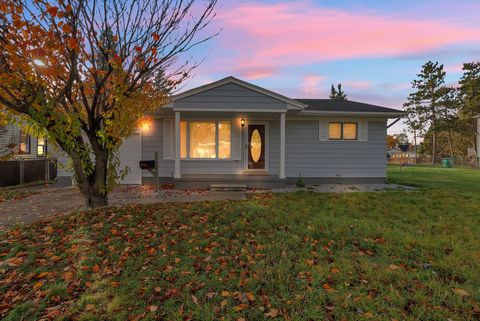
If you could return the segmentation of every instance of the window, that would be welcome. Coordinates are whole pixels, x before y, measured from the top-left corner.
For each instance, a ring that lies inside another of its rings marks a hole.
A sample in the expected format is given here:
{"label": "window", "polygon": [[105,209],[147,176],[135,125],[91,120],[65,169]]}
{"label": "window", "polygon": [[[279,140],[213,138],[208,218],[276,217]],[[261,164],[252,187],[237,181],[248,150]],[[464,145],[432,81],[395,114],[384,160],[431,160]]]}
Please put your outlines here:
{"label": "window", "polygon": [[37,152],[38,156],[45,156],[47,152],[47,143],[46,139],[42,137],[38,137],[37,142]]}
{"label": "window", "polygon": [[358,124],[354,122],[329,122],[329,140],[358,140]]}
{"label": "window", "polygon": [[180,155],[182,159],[231,159],[231,121],[180,121]]}
{"label": "window", "polygon": [[342,123],[329,123],[329,139],[332,140],[341,140],[342,138]]}
{"label": "window", "polygon": [[21,132],[20,135],[20,145],[19,152],[22,154],[29,154],[30,152],[30,136],[23,132]]}
{"label": "window", "polygon": [[216,158],[216,122],[189,122],[190,158]]}

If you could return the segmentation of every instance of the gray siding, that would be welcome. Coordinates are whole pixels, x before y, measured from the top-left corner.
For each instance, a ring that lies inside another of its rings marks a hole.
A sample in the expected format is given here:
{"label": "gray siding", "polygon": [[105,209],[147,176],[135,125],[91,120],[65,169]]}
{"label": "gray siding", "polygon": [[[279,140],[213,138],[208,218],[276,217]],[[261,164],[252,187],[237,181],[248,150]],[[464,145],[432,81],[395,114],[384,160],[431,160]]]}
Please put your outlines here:
{"label": "gray siding", "polygon": [[[163,119],[155,118],[150,131],[142,133],[142,160],[154,160],[154,152],[158,150],[159,156],[159,177],[173,177],[174,169],[174,160],[163,160]],[[142,177],[153,177],[153,174],[147,170],[142,170]]]}
{"label": "gray siding", "polygon": [[[182,175],[199,174],[243,174],[245,166],[245,151],[242,147],[241,155],[241,159],[237,160],[181,160],[180,165]],[[147,160],[154,159],[154,151],[159,151],[159,177],[173,177],[174,169],[174,160],[165,160],[163,157],[163,119],[155,118],[151,131],[142,134],[142,159]],[[274,120],[270,121],[260,120],[263,122],[267,122],[269,127],[269,173],[278,175],[279,171],[279,120]],[[241,146],[245,146],[245,127],[241,135]],[[141,177],[153,177],[151,172],[144,170]],[[218,119],[218,116],[211,116],[211,119]],[[204,113],[204,119],[209,119]],[[227,116],[222,119],[230,119]]]}
{"label": "gray siding", "polygon": [[[19,142],[19,136],[20,132],[19,128],[13,125],[8,125],[4,127],[0,127],[0,156],[6,155],[7,154],[9,149],[8,150],[7,146],[13,143],[18,145]],[[16,147],[18,150],[18,146]]]}
{"label": "gray siding", "polygon": [[[3,128],[1,128],[6,130],[0,130],[0,157],[3,151],[5,155],[5,147],[12,143],[18,145],[14,148],[14,152],[17,153],[19,149],[20,139],[20,128],[14,125],[10,124]],[[33,159],[38,158],[37,151],[37,138],[31,135],[30,140],[30,153],[26,154],[18,154],[14,156],[14,158]]]}
{"label": "gray siding", "polygon": [[301,175],[305,177],[386,177],[386,121],[381,120],[368,121],[368,138],[367,142],[355,141],[319,141],[319,120],[301,121],[290,120],[286,124],[286,177],[297,177]]}
{"label": "gray siding", "polygon": [[198,108],[225,109],[252,110],[259,109],[286,109],[286,103],[273,98],[243,87],[236,84],[230,83],[175,101],[174,104],[175,108]]}

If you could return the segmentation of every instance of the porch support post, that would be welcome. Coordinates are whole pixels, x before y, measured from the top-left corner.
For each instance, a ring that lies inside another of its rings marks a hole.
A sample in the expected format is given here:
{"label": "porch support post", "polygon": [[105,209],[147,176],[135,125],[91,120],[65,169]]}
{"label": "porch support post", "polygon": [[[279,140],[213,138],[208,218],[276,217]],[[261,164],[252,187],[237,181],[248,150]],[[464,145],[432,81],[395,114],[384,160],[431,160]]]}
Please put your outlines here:
{"label": "porch support post", "polygon": [[285,179],[285,113],[281,113],[280,118],[280,169],[279,178],[281,179]]}
{"label": "porch support post", "polygon": [[181,178],[180,163],[180,112],[176,111],[175,114],[175,165],[174,178]]}

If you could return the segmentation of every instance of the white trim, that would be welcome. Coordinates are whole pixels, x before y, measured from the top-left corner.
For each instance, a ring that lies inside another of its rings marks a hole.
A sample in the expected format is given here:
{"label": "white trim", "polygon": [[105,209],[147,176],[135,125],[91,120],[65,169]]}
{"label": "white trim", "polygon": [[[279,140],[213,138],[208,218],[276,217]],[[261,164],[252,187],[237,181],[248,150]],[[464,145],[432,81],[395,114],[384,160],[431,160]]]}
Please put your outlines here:
{"label": "white trim", "polygon": [[230,108],[226,109],[222,108],[194,108],[189,107],[187,108],[173,108],[174,111],[180,111],[189,112],[193,111],[198,112],[249,112],[256,113],[260,112],[267,113],[283,113],[287,112],[287,109],[234,109]]}
{"label": "white trim", "polygon": [[[254,120],[250,122],[246,121],[245,125],[246,129],[244,130],[244,134],[245,148],[243,148],[244,152],[244,169],[245,173],[265,172],[269,173],[269,121],[256,121]],[[265,169],[248,169],[248,148],[249,150],[248,141],[248,125],[264,125],[265,127]]]}
{"label": "white trim", "polygon": [[285,119],[285,113],[282,113],[280,119],[280,169],[279,178],[281,179],[285,179],[285,128],[286,124]]}
{"label": "white trim", "polygon": [[399,111],[398,113],[394,112],[356,112],[328,111],[301,111],[298,115],[302,116],[305,115],[305,116],[310,115],[317,115],[340,116],[375,116],[382,117],[395,118],[405,116],[405,112]]}
{"label": "white trim", "polygon": [[174,101],[194,95],[205,91],[213,89],[226,84],[233,83],[243,87],[262,94],[273,98],[286,103],[294,109],[302,110],[307,106],[300,102],[282,95],[269,90],[247,82],[241,80],[234,77],[230,76],[214,82],[188,90],[172,97],[172,101]]}
{"label": "white trim", "polygon": [[181,178],[180,157],[180,112],[175,112],[175,165],[174,178]]}

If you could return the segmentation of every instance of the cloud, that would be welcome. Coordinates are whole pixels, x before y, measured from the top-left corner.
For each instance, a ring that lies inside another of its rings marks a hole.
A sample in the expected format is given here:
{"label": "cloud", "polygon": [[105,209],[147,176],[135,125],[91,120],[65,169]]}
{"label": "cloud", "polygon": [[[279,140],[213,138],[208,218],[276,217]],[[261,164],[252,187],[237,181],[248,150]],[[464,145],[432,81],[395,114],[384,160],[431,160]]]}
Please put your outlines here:
{"label": "cloud", "polygon": [[317,96],[320,94],[324,93],[324,91],[320,86],[322,82],[326,77],[318,75],[314,75],[310,74],[311,75],[305,75],[302,82],[301,86],[301,90],[304,95],[308,97]]}
{"label": "cloud", "polygon": [[344,88],[359,89],[367,89],[371,87],[371,83],[369,81],[359,80],[348,80],[343,82],[344,86]]}
{"label": "cloud", "polygon": [[241,2],[225,6],[217,16],[224,30],[220,38],[222,46],[232,55],[226,59],[233,61],[233,66],[239,70],[250,68],[254,70],[265,68],[274,70],[287,66],[303,65],[334,60],[373,57],[388,57],[423,53],[456,44],[472,42],[478,42],[480,38],[480,27],[466,27],[450,19],[409,18],[382,13],[362,12],[355,13],[342,10],[322,7],[311,1],[293,1],[280,3]]}

